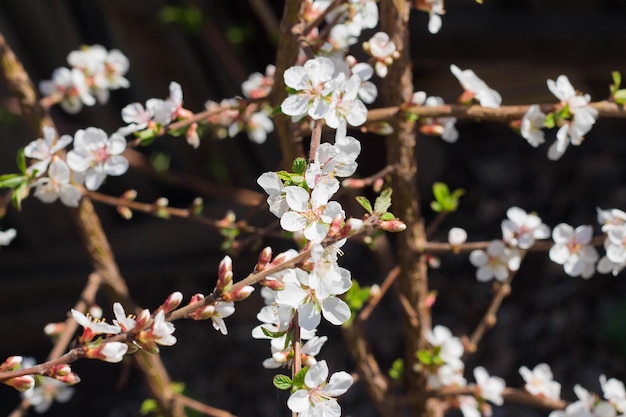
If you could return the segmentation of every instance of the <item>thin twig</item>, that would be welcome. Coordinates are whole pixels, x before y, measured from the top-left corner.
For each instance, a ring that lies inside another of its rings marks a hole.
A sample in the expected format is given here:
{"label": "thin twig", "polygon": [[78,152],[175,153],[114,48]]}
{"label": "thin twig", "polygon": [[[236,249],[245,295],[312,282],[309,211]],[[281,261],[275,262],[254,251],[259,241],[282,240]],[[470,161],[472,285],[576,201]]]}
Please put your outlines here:
{"label": "thin twig", "polygon": [[395,266],[388,274],[380,287],[379,293],[375,296],[370,298],[367,304],[360,313],[357,319],[362,322],[367,320],[380,301],[394,282],[399,275],[401,270],[399,266]]}

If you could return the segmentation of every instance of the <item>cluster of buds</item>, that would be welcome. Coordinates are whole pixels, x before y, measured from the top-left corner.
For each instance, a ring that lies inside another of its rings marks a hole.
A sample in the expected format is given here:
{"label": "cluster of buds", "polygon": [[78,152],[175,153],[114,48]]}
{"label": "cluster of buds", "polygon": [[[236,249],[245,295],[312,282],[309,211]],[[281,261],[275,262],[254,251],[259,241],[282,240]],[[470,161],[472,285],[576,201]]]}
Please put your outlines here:
{"label": "cluster of buds", "polygon": [[[0,381],[7,385],[12,387],[21,392],[28,390],[33,387],[35,382],[33,376],[29,375],[20,376]],[[18,370],[21,367],[23,359],[21,356],[11,356],[4,361],[0,366],[0,372],[6,372]]]}

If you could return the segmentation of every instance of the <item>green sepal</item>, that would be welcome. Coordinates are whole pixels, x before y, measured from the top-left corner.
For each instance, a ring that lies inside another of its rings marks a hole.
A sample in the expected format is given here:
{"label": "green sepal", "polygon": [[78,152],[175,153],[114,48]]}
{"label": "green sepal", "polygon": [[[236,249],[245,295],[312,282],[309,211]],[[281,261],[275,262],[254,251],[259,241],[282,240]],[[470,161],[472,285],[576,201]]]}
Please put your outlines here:
{"label": "green sepal", "polygon": [[380,216],[380,219],[384,221],[396,220],[396,218],[394,214],[389,212],[386,212]]}
{"label": "green sepal", "polygon": [[275,387],[281,390],[289,390],[292,388],[293,384],[291,378],[286,375],[280,374],[276,375],[275,375],[273,379],[273,383]]}
{"label": "green sepal", "polygon": [[140,142],[142,146],[146,146],[150,144],[155,140],[156,136],[156,132],[152,129],[147,129],[137,132],[135,132],[135,135],[142,141]]}
{"label": "green sepal", "polygon": [[366,197],[362,196],[358,196],[357,195],[356,200],[368,213],[372,214],[373,212],[373,210],[370,202]]}
{"label": "green sepal", "polygon": [[277,338],[281,337],[285,335],[286,331],[277,332],[273,332],[269,330],[268,331],[265,327],[261,327],[261,329],[264,335],[273,338]]}
{"label": "green sepal", "polygon": [[613,82],[613,83],[610,87],[610,92],[613,97],[615,94],[619,89],[621,85],[621,73],[618,71],[613,71],[611,74]]}

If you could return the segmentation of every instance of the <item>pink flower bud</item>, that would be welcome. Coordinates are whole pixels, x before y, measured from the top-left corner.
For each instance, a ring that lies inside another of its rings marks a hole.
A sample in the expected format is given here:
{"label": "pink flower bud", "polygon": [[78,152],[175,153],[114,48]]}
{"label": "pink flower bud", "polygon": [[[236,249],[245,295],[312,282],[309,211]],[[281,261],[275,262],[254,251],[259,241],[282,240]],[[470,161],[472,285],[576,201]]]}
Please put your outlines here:
{"label": "pink flower bud", "polygon": [[77,373],[72,372],[62,377],[56,376],[58,377],[54,378],[68,385],[73,385],[78,384],[81,380]]}
{"label": "pink flower bud", "polygon": [[312,366],[316,364],[317,362],[317,360],[312,356],[307,355],[305,354],[301,354],[301,360],[303,365],[308,366]]}
{"label": "pink flower bud", "polygon": [[23,356],[9,356],[0,366],[0,371],[11,371],[19,369],[23,360]]}
{"label": "pink flower bud", "polygon": [[431,136],[440,136],[444,133],[445,129],[442,125],[436,124],[428,124],[424,125],[422,125],[419,129],[420,133]]}
{"label": "pink flower bud", "polygon": [[117,205],[116,210],[120,216],[121,217],[126,220],[130,220],[132,217],[133,213],[131,209],[125,206],[118,206]]}
{"label": "pink flower bud", "polygon": [[145,327],[147,325],[151,318],[151,314],[149,310],[148,309],[144,309],[137,317],[135,320],[135,324],[134,328],[141,329]]}
{"label": "pink flower bud", "polygon": [[232,260],[229,256],[225,256],[219,265],[218,272],[218,276],[217,283],[216,287],[218,291],[222,292],[226,292],[232,285],[232,279],[233,275],[232,270]]}
{"label": "pink flower bud", "polygon": [[230,301],[234,302],[243,300],[249,296],[254,290],[254,287],[250,286],[243,286],[243,287],[225,294],[223,294],[223,298],[226,302]]}
{"label": "pink flower bud", "polygon": [[357,189],[364,188],[366,184],[365,185],[365,181],[358,179],[349,178],[342,181],[342,186],[346,188]]}
{"label": "pink flower bud", "polygon": [[402,221],[398,220],[391,220],[387,221],[383,221],[379,224],[380,229],[390,232],[400,232],[405,230],[406,226]]}
{"label": "pink flower bud", "polygon": [[168,313],[173,310],[177,308],[180,304],[182,302],[183,296],[181,292],[175,291],[177,292],[172,293],[166,300],[162,306],[163,311],[167,314]]}
{"label": "pink flower bud", "polygon": [[107,342],[109,343],[104,343],[96,347],[87,347],[85,353],[85,357],[92,359],[96,359],[112,363],[117,363],[123,360],[123,356],[128,352],[128,347],[126,344],[119,342]]}
{"label": "pink flower bud", "polygon": [[283,351],[279,351],[272,354],[272,359],[277,363],[278,363],[282,364],[287,362],[288,358],[288,353]]}
{"label": "pink flower bud", "polygon": [[57,365],[49,369],[46,373],[46,375],[52,377],[56,378],[58,376],[63,376],[67,375],[72,372],[71,371],[71,367],[67,364],[60,364],[62,365]]}
{"label": "pink flower bud", "polygon": [[272,250],[271,247],[265,247],[260,253],[258,259],[258,261],[256,265],[254,270],[255,272],[259,272],[267,268],[267,264],[271,261],[272,254]]}
{"label": "pink flower bud", "polygon": [[270,277],[267,278],[259,283],[260,285],[271,289],[275,291],[279,291],[283,289],[284,289],[285,286],[283,282],[277,279]]}
{"label": "pink flower bud", "polygon": [[135,200],[137,196],[137,191],[133,189],[129,189],[120,196],[120,198],[127,200]]}
{"label": "pink flower bud", "polygon": [[23,376],[17,377],[2,381],[1,382],[7,385],[12,387],[21,392],[27,391],[33,387],[35,383],[34,377],[27,375]]}
{"label": "pink flower bud", "polygon": [[380,193],[384,184],[384,180],[383,178],[379,178],[375,180],[372,187],[373,187],[373,191],[376,193]]}
{"label": "pink flower bud", "polygon": [[44,332],[47,336],[52,337],[57,337],[63,332],[65,328],[65,323],[63,322],[59,322],[61,323],[51,323],[47,324],[44,328]]}

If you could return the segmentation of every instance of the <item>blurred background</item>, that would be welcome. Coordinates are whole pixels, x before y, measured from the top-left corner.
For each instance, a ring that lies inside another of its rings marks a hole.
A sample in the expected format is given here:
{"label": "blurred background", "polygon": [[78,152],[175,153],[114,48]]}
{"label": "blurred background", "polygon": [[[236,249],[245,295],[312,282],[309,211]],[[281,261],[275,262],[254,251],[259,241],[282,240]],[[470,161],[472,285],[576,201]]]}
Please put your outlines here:
{"label": "blurred background", "polygon": [[[276,0],[143,0],[121,1],[4,0],[0,2],[0,29],[36,84],[50,78],[55,68],[67,65],[67,53],[86,44],[120,49],[130,60],[130,89],[113,91],[109,103],[86,108],[72,116],[55,107],[50,112],[61,134],[73,134],[79,129],[94,125],[110,133],[123,125],[119,110],[128,103],[166,97],[171,80],[182,84],[185,108],[200,112],[206,101],[241,95],[241,84],[252,72],[262,72],[274,59],[283,2]],[[484,6],[469,0],[448,0],[440,34],[432,35],[427,32],[428,14],[413,12],[411,50],[416,88],[453,102],[463,91],[449,71],[450,64],[472,69],[503,96],[503,105],[555,102],[545,82],[566,73],[575,88],[591,95],[593,101],[606,99],[613,69],[626,73],[624,54],[626,3],[620,0],[588,1],[486,0]],[[419,179],[427,221],[436,216],[429,208],[434,180],[466,190],[459,212],[448,217],[434,239],[445,240],[450,226],[464,227],[473,241],[500,238],[500,223],[512,205],[537,212],[551,228],[563,221],[573,225],[593,224],[597,234],[596,207],[626,209],[624,120],[599,119],[581,147],[569,148],[560,162],[547,161],[546,153],[556,131],[546,132],[547,143],[535,150],[505,125],[489,122],[459,121],[460,141],[452,145],[432,136],[418,138]],[[563,398],[573,400],[572,386],[576,383],[599,392],[598,375],[626,379],[626,284],[623,277],[597,275],[589,280],[569,277],[543,253],[530,253],[513,284],[513,292],[500,311],[498,324],[466,364],[467,378],[478,363],[516,387],[523,386],[516,369],[547,361],[563,386]],[[0,229],[16,228],[18,235],[11,245],[0,250],[0,358],[18,354],[43,360],[52,346],[41,330],[48,322],[63,320],[82,290],[91,266],[68,211],[61,203],[46,205],[33,198],[25,200],[21,213],[10,207],[0,222]],[[206,215],[219,220],[230,210],[243,219],[264,196],[255,179],[263,172],[276,169],[281,158],[274,136],[259,146],[241,135],[228,140],[205,136],[196,151],[181,138],[162,138],[140,151],[151,161],[167,158],[170,177],[148,167],[132,168],[125,176],[108,179],[101,191],[116,196],[131,188],[139,191],[138,201],[150,202],[165,196],[173,207],[188,207],[196,196],[204,197]],[[222,337],[207,323],[176,322],[179,345],[161,352],[174,381],[184,381],[188,395],[241,416],[287,416],[286,396],[270,384],[274,371],[262,369],[261,361],[270,355],[268,343],[249,338],[262,302],[258,294],[237,305],[237,314],[227,321],[230,334]],[[180,290],[187,298],[196,292],[211,292],[224,238],[214,230],[178,219],[164,220],[137,213],[127,222],[111,207],[97,206],[120,268],[138,304],[156,308],[171,291]],[[136,371],[126,366],[80,360],[74,367],[82,379],[70,403],[54,404],[47,415],[136,416],[148,392]],[[477,283],[467,255],[443,256],[441,269],[431,271],[431,286],[439,292],[433,322],[450,327],[456,335],[470,333],[484,312],[492,294],[491,285]],[[17,104],[0,83],[0,173],[16,172],[15,153],[37,136],[20,119]],[[400,311],[388,296],[367,323],[373,349],[384,370],[402,353]],[[381,282],[394,260],[373,257],[365,247],[352,243],[341,262],[363,286]],[[358,174],[365,177],[385,167],[384,138],[353,133],[363,144]],[[328,326],[320,330],[331,338],[320,354],[333,369],[353,369],[338,329]],[[372,416],[376,414],[358,383],[341,400],[345,415]],[[255,251],[246,251],[234,260],[236,280],[246,276],[256,261]],[[7,415],[19,404],[19,395],[7,387],[0,390],[0,414]],[[509,405],[495,410],[498,415],[545,415],[549,413]],[[249,218],[260,227],[275,219],[262,210]],[[276,253],[292,246],[287,241],[268,239]],[[347,214],[362,215],[346,195]],[[192,187],[182,187],[172,178],[194,179]],[[107,300],[101,300],[106,316],[111,317]]]}

